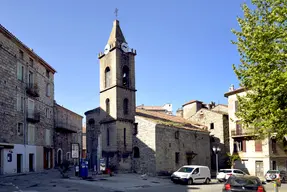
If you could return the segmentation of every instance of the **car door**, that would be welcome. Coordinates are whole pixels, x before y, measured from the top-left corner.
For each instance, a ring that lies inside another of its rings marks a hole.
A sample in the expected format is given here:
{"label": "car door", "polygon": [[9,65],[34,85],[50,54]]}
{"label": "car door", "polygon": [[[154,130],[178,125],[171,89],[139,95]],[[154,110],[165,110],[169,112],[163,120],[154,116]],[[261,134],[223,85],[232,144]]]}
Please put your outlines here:
{"label": "car door", "polygon": [[192,172],[192,178],[194,183],[202,183],[202,179],[203,181],[201,174],[200,175],[200,170],[201,169],[197,168]]}

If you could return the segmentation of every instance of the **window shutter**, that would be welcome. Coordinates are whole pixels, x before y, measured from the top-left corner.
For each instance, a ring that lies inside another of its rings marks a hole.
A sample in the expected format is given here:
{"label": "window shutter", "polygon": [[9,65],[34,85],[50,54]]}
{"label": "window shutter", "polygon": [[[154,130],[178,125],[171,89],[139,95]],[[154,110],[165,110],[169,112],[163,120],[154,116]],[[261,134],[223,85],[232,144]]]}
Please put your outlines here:
{"label": "window shutter", "polygon": [[245,152],[246,152],[246,140],[243,140],[242,143],[242,151]]}
{"label": "window shutter", "polygon": [[237,112],[238,108],[238,101],[235,101],[235,112]]}
{"label": "window shutter", "polygon": [[255,140],[255,152],[262,152],[262,141],[260,140]]}

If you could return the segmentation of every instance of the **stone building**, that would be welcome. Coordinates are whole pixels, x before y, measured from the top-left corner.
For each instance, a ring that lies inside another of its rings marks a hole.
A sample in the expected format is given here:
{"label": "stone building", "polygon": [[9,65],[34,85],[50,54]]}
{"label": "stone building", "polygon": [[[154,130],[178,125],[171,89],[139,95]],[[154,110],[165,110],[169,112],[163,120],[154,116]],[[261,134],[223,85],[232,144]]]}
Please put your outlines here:
{"label": "stone building", "polygon": [[0,24],[0,132],[0,174],[18,173],[40,171],[44,169],[48,169],[53,168],[55,164],[54,157],[56,155],[54,149],[55,133],[54,110],[54,79],[55,69],[46,62],[31,49],[24,44]]}
{"label": "stone building", "polygon": [[183,114],[185,114],[185,118],[192,121],[197,122],[206,126],[209,130],[211,139],[210,144],[211,144],[210,149],[211,158],[212,162],[211,166],[214,171],[216,168],[216,155],[212,149],[214,147],[218,147],[222,150],[218,154],[218,158],[219,168],[227,168],[227,158],[228,158],[227,154],[229,151],[229,129],[228,106],[220,104],[216,105],[213,103],[209,104],[205,104],[197,100],[193,100],[183,105]]}
{"label": "stone building", "polygon": [[286,138],[279,139],[276,140],[272,135],[262,140],[258,140],[255,133],[252,133],[248,130],[243,127],[240,123],[240,119],[237,118],[235,114],[237,110],[238,102],[237,95],[242,96],[246,95],[247,91],[245,88],[234,89],[234,86],[231,86],[228,92],[223,95],[228,98],[229,125],[230,129],[229,133],[230,137],[230,150],[232,153],[236,153],[241,157],[237,162],[236,160],[234,167],[244,170],[252,175],[255,175],[259,177],[263,177],[268,170],[272,169],[272,170],[276,169],[283,170],[287,171],[287,142]]}
{"label": "stone building", "polygon": [[[82,121],[83,117],[76,113],[64,107],[59,105],[55,102],[54,112],[55,118],[55,125],[54,144],[55,152],[56,150],[55,157],[55,166],[59,165],[64,161],[62,160],[67,160],[73,162],[73,163],[77,163],[79,158],[81,158],[82,148]],[[74,154],[72,154],[72,144],[77,144],[78,146],[78,153]]]}
{"label": "stone building", "polygon": [[[119,21],[114,21],[112,31],[104,52],[99,54],[100,64],[100,106],[92,110],[86,112],[87,146],[87,155],[90,160],[89,166],[93,169],[95,164],[99,168],[99,159],[104,158],[107,167],[114,168],[120,171],[134,171],[155,174],[161,171],[169,171],[177,169],[179,166],[188,163],[195,163],[210,166],[209,145],[210,147],[209,132],[204,128],[187,121],[180,117],[170,115],[160,112],[155,112],[138,108],[136,112],[135,99],[135,59],[136,51],[128,48],[128,46],[119,25]],[[168,158],[166,154],[172,155]]]}
{"label": "stone building", "polygon": [[149,111],[160,112],[165,113],[171,115],[172,115],[172,104],[168,103],[166,104],[165,104],[162,106],[146,106],[143,104],[139,106],[137,106],[137,109],[143,109]]}
{"label": "stone building", "polygon": [[183,165],[204,165],[210,167],[210,156],[209,152],[210,148],[209,132],[207,131],[205,126],[184,119],[179,117],[158,112],[154,112],[140,109],[137,109],[136,116],[136,127],[134,132],[133,145],[133,171],[140,173],[147,173],[153,175],[161,174],[173,172]]}
{"label": "stone building", "polygon": [[82,158],[86,159],[87,158],[86,151],[87,153],[87,149],[86,145],[87,147],[86,142],[86,127],[85,122],[82,129]]}
{"label": "stone building", "polygon": [[0,116],[0,174],[36,171],[53,167],[53,142],[52,142],[54,123],[53,117],[54,95],[54,75],[56,71],[45,61],[40,57],[30,48],[25,45],[11,33],[0,24]]}

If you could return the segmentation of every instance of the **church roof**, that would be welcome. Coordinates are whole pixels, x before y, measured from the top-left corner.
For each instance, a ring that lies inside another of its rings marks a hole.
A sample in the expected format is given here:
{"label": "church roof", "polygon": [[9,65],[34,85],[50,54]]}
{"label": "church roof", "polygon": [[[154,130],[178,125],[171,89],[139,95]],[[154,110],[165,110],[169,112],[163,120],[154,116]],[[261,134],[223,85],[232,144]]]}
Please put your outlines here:
{"label": "church roof", "polygon": [[137,108],[136,111],[136,115],[152,121],[158,124],[162,125],[166,125],[178,128],[181,128],[191,130],[195,130],[199,131],[208,132],[207,129],[207,127],[201,124],[187,120],[181,117],[175,116],[153,111],[149,111]]}
{"label": "church roof", "polygon": [[120,27],[118,19],[117,21],[116,19],[113,23],[113,27],[111,32],[110,35],[108,42],[109,45],[110,43],[110,45],[115,42],[120,42],[118,43],[126,42],[125,38]]}

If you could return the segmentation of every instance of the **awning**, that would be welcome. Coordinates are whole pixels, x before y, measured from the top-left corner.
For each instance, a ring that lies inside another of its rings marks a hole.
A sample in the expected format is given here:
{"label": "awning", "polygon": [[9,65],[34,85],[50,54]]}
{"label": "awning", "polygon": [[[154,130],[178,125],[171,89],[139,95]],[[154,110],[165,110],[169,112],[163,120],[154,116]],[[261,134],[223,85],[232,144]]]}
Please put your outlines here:
{"label": "awning", "polygon": [[13,149],[14,148],[14,144],[6,143],[0,143],[0,149],[6,148],[7,149]]}

